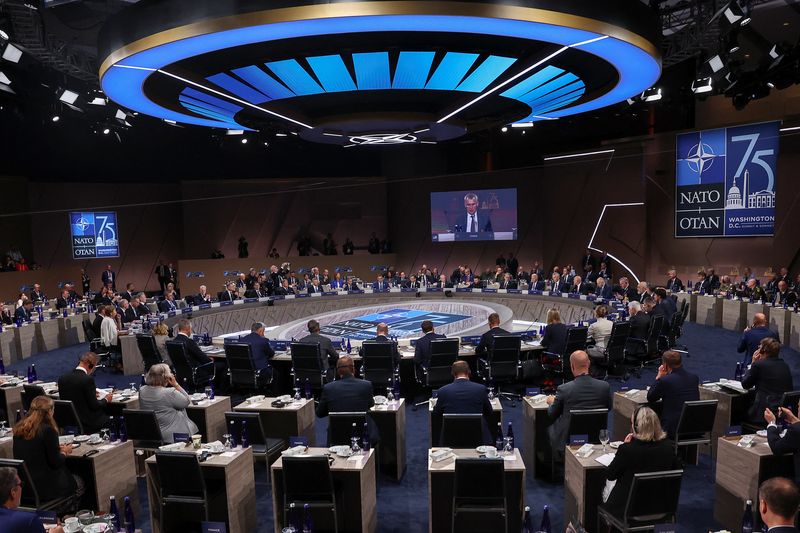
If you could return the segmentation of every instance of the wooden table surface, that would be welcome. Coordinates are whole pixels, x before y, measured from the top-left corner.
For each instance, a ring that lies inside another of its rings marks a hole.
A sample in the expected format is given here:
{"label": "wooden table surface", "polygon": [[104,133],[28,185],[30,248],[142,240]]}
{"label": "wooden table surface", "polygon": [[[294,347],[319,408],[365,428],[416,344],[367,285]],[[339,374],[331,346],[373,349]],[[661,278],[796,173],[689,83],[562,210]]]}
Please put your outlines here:
{"label": "wooden table surface", "polygon": [[631,430],[631,418],[636,408],[647,403],[647,390],[639,390],[635,392],[631,391],[618,391],[613,394],[613,413],[612,434],[611,436],[612,440],[622,440]]}
{"label": "wooden table surface", "polygon": [[186,409],[189,418],[197,424],[200,432],[204,438],[204,442],[222,441],[225,433],[227,434],[224,413],[232,410],[231,405],[231,400],[229,396],[216,395],[213,400],[206,399],[194,404],[189,405]]}
{"label": "wooden table surface", "polygon": [[[114,495],[118,503],[123,502],[125,497],[130,497],[135,509],[139,509],[139,499],[138,494],[133,441],[122,442],[118,441],[96,445],[91,445],[87,442],[81,443],[80,447],[73,449],[71,455],[67,456],[67,465],[70,470],[80,475],[88,472],[91,477],[90,481],[87,485],[87,491],[91,490],[89,486],[94,485],[95,511],[107,512],[110,496]],[[99,453],[89,457],[85,457],[87,453],[97,449]]]}
{"label": "wooden table surface", "polygon": [[[596,531],[597,523],[597,507],[602,501],[602,491],[605,484],[605,466],[595,460],[603,454],[602,445],[594,445],[592,455],[585,457],[576,455],[581,446],[566,446],[564,471],[565,475],[564,487],[565,501],[564,516],[569,518],[576,517],[590,533]],[[606,448],[606,453],[616,453],[610,446]]]}
{"label": "wooden table surface", "polygon": [[380,434],[379,454],[378,459],[379,467],[397,480],[402,478],[406,468],[406,403],[404,398],[381,405],[377,405],[370,409],[371,416]]}
{"label": "wooden table surface", "polygon": [[297,402],[293,402],[281,408],[274,407],[270,404],[277,398],[267,396],[263,401],[253,403],[246,401],[234,407],[233,411],[254,412],[260,413],[266,436],[288,440],[291,436],[303,436],[308,438],[309,445],[313,446],[315,442],[315,416],[314,401],[303,399]]}
{"label": "wooden table surface", "polygon": [[538,400],[533,397],[524,397],[522,402],[523,408],[523,459],[529,476],[534,477],[544,469],[543,465],[540,465],[536,455],[536,450],[541,446],[549,446],[546,442],[548,438],[547,428],[549,425],[548,406],[545,395],[541,395]]}

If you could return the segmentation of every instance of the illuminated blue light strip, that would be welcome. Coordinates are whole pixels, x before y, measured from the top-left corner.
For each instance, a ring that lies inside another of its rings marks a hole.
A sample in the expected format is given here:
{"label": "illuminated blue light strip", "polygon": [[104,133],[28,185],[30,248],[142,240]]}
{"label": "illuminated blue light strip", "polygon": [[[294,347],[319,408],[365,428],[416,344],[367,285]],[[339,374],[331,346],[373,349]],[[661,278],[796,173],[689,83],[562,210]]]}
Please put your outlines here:
{"label": "illuminated blue light strip", "polygon": [[392,86],[395,89],[423,89],[427,81],[430,70],[435,56],[435,52],[423,52],[401,51],[399,56],[395,70],[394,78]]}
{"label": "illuminated blue light strip", "polygon": [[426,89],[441,90],[454,90],[461,81],[466,73],[478,58],[478,54],[473,54],[452,52],[448,52],[443,59],[431,77],[426,86]]}
{"label": "illuminated blue light strip", "polygon": [[582,87],[577,89],[558,98],[553,99],[546,102],[538,103],[533,106],[532,107],[534,114],[540,114],[561,107],[567,103],[574,101],[581,97],[586,90]]}
{"label": "illuminated blue light strip", "polygon": [[271,62],[266,64],[280,80],[299,96],[323,93],[324,91],[305,69],[294,59]]}
{"label": "illuminated blue light strip", "polygon": [[227,117],[228,119],[233,118],[234,113],[225,109],[223,109],[205,102],[188,96],[182,93],[179,97],[179,101],[188,103],[197,107],[203,108],[216,113]]}
{"label": "illuminated blue light strip", "polygon": [[246,67],[235,69],[232,72],[257,89],[269,97],[274,100],[293,97],[295,94],[257,66]]}
{"label": "illuminated blue light strip", "polygon": [[532,102],[548,94],[572,83],[580,79],[572,73],[568,72],[554,79],[519,97],[518,100],[525,102]]}
{"label": "illuminated blue light strip", "polygon": [[359,53],[353,54],[353,59],[358,87],[359,90],[374,90],[391,89],[389,58],[388,52],[374,52],[372,53]]}
{"label": "illuminated blue light strip", "polygon": [[223,121],[229,121],[230,117],[211,111],[206,108],[196,106],[182,101],[181,104],[184,107],[194,112],[210,118],[212,118]]}
{"label": "illuminated blue light strip", "polygon": [[518,99],[523,95],[551,80],[565,72],[565,70],[549,65],[502,93],[501,96],[514,99]]}
{"label": "illuminated blue light strip", "polygon": [[368,16],[344,16],[260,25],[200,35],[167,43],[126,57],[103,73],[101,83],[103,91],[115,102],[134,111],[183,123],[214,127],[229,127],[229,125],[180,113],[156,104],[143,93],[144,82],[157,70],[184,59],[219,50],[256,43],[311,36],[369,32],[423,32],[491,35],[545,42],[576,48],[601,58],[610,63],[619,72],[619,81],[613,88],[596,98],[573,107],[550,113],[547,118],[555,118],[611,105],[641,92],[655,83],[661,74],[660,62],[645,51],[629,43],[588,31],[538,22],[465,16],[431,15],[372,15]]}
{"label": "illuminated blue light strip", "polygon": [[215,75],[211,76],[206,79],[239,97],[253,104],[260,104],[269,101],[269,97],[225,73],[220,73]]}
{"label": "illuminated blue light strip", "polygon": [[575,81],[538,98],[531,100],[522,100],[532,107],[541,106],[549,102],[557,99],[576,90],[585,86],[582,80],[576,79]]}
{"label": "illuminated blue light strip", "polygon": [[242,107],[222,99],[199,91],[190,87],[186,87],[182,92],[182,94],[192,97],[196,99],[226,110],[234,114],[241,110]]}
{"label": "illuminated blue light strip", "polygon": [[357,90],[356,86],[341,56],[339,55],[330,55],[326,56],[310,57],[307,60],[326,92],[332,92],[353,91]]}
{"label": "illuminated blue light strip", "polygon": [[510,58],[498,56],[488,56],[456,89],[457,91],[474,92],[481,92],[492,83],[507,70],[510,66],[516,62],[516,58]]}

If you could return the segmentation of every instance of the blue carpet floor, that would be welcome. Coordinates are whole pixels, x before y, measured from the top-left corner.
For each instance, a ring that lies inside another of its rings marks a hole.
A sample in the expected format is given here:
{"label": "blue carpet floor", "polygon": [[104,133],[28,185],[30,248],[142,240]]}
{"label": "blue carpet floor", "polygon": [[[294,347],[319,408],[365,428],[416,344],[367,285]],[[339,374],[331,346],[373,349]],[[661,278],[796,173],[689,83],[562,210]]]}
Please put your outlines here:
{"label": "blue carpet floor", "polygon": [[[387,533],[412,533],[428,531],[427,455],[428,431],[428,415],[425,409],[414,411],[407,409],[407,473],[399,483],[382,476],[378,486],[378,530]],[[684,361],[687,369],[699,375],[701,380],[717,380],[720,376],[732,378],[738,356],[735,351],[739,333],[687,323],[682,341],[689,349],[691,356]],[[694,532],[720,529],[713,519],[714,486],[711,466],[707,456],[703,455],[699,466],[686,466],[678,515],[679,531]],[[543,505],[550,505],[554,531],[563,531],[568,517],[563,517],[564,489],[562,484],[527,480],[526,500],[535,513],[534,523],[538,525]],[[10,369],[24,373],[28,364],[36,363],[39,379],[55,380],[63,373],[74,367],[80,354],[88,348],[85,344],[33,356],[22,364],[12,365]],[[266,469],[262,466],[256,466],[256,481],[258,532],[271,532],[273,527],[271,495]],[[101,373],[96,376],[98,386],[124,387],[133,380],[138,382],[139,376],[133,377]],[[150,532],[147,496],[144,481],[140,480],[139,485],[142,508],[136,524],[146,533]],[[796,386],[800,384],[800,354],[785,347],[781,355],[789,363]],[[504,419],[513,423],[521,436],[521,405],[511,408],[509,403],[504,402]],[[645,370],[641,378],[631,378],[627,384],[632,388],[644,388],[654,380],[655,368]],[[327,420],[323,419],[316,423],[317,442],[326,442]],[[612,388],[619,389],[620,382],[612,382]]]}

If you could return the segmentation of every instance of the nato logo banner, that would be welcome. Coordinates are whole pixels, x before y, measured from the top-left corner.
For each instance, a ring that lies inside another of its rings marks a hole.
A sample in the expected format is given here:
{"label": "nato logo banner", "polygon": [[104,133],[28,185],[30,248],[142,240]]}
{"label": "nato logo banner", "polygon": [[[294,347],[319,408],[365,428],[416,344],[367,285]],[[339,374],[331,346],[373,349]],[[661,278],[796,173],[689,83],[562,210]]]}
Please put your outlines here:
{"label": "nato logo banner", "polygon": [[676,143],[676,202],[675,237],[766,236],[773,236],[775,213],[775,176],[778,153],[779,121],[702,131],[678,135]]}
{"label": "nato logo banner", "polygon": [[119,257],[119,242],[116,212],[71,212],[70,217],[70,224],[73,255],[74,259]]}

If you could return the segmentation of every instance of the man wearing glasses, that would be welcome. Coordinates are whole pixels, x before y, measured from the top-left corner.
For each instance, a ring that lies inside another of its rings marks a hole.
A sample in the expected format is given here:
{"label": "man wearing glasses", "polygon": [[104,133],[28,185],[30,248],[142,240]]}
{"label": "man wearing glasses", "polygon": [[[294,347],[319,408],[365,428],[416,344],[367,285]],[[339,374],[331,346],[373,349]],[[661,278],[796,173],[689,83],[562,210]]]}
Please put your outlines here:
{"label": "man wearing glasses", "polygon": [[[42,523],[35,513],[16,510],[20,504],[23,486],[15,468],[7,467],[0,467],[0,499],[3,503],[0,507],[0,521],[3,533],[44,533],[45,529]],[[64,533],[62,526],[58,526],[49,529],[50,533]]]}

